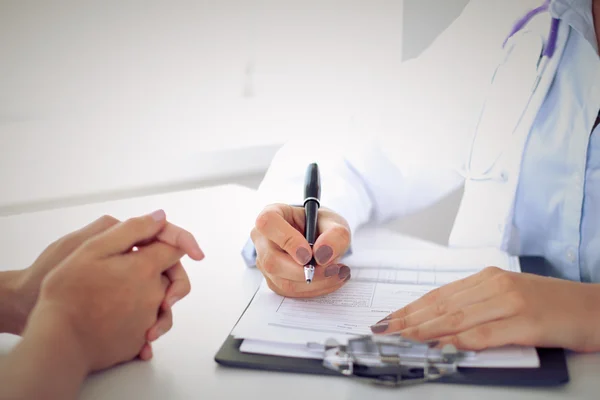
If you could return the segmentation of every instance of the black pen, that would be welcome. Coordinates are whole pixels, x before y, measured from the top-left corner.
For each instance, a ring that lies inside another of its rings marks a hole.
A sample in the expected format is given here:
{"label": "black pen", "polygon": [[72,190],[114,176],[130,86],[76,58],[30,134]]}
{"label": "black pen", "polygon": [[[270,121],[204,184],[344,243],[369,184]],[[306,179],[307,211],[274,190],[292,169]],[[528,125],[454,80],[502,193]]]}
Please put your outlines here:
{"label": "black pen", "polygon": [[[317,224],[318,212],[320,205],[321,186],[318,165],[315,163],[311,163],[307,169],[305,179],[304,198],[305,220],[305,237],[312,249],[317,237]],[[312,282],[314,275],[314,271],[316,264],[314,257],[312,257],[308,264],[304,266],[304,273],[307,284]]]}

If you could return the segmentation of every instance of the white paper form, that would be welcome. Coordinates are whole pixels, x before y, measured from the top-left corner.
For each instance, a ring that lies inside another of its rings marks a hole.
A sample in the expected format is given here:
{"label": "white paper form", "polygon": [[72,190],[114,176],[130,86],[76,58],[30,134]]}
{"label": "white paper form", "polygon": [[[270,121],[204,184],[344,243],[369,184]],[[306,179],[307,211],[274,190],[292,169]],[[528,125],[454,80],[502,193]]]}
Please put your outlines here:
{"label": "white paper form", "polygon": [[[520,271],[518,262],[500,252],[477,252],[465,257],[466,252],[452,250],[443,257],[437,251],[429,252],[396,251],[369,255],[363,251],[347,260],[352,269],[352,278],[343,288],[329,295],[308,299],[295,299],[282,297],[272,292],[264,282],[259,289],[250,305],[232,333],[233,337],[245,339],[241,351],[294,356],[306,356],[305,347],[308,342],[322,343],[331,337],[343,343],[352,337],[371,333],[370,326],[392,312],[406,305],[455,276],[461,277],[474,273],[488,265],[495,265],[508,270]],[[479,366],[496,366],[535,367],[540,364],[535,349],[517,347],[480,353],[466,361]],[[395,282],[410,282],[409,274],[417,274],[415,281],[419,282],[418,274],[429,273],[433,278],[423,284]],[[393,258],[397,264],[409,265],[411,268],[395,267],[391,264]],[[389,275],[384,275],[384,283],[376,280],[382,280],[382,272],[396,274],[392,280]],[[438,261],[428,264],[422,261],[430,257]],[[456,259],[459,252],[463,253],[459,265]],[[492,260],[492,264],[486,263],[481,260]]]}
{"label": "white paper form", "polygon": [[430,251],[424,250],[362,250],[342,260],[351,268],[353,281],[360,281],[398,283],[440,286],[464,278],[477,272],[488,266],[493,266],[510,271],[520,272],[520,266],[518,258],[495,249],[440,249]]}
{"label": "white paper form", "polygon": [[[369,326],[395,310],[415,300],[434,288],[416,285],[358,282],[351,282],[335,293],[318,298],[306,299],[290,299],[274,294],[263,282],[252,304],[257,308],[250,307],[232,333],[237,338],[245,338],[239,350],[243,352],[307,358],[322,358],[322,354],[308,350],[306,344],[310,342],[322,343],[331,337],[343,343],[352,337],[371,333]],[[465,367],[539,367],[539,359],[534,348],[515,346],[469,353],[468,357],[459,364]]]}
{"label": "white paper form", "polygon": [[358,282],[350,281],[337,291],[328,295],[315,298],[305,299],[286,298],[273,293],[263,281],[255,297],[232,333],[236,338],[253,339],[267,341],[293,343],[305,345],[308,341],[322,343],[330,337],[345,342],[348,338],[371,333],[370,326],[392,312],[418,298],[433,288],[432,286],[407,285],[383,283]]}

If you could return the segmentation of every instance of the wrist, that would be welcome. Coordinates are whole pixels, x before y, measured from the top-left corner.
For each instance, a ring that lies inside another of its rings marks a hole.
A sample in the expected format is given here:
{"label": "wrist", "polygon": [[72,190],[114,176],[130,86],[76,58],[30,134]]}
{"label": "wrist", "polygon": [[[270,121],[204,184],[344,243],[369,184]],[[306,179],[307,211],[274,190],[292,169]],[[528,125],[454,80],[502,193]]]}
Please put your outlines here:
{"label": "wrist", "polygon": [[23,333],[23,338],[17,345],[13,351],[0,361],[0,384],[8,396],[13,398],[77,399],[82,384],[88,373],[89,369],[73,329],[67,316],[55,307],[45,304],[38,303],[32,312]]}
{"label": "wrist", "polygon": [[23,340],[38,345],[45,350],[39,355],[40,359],[45,359],[56,368],[60,370],[61,375],[65,375],[74,380],[82,380],[86,377],[90,370],[82,345],[72,322],[70,315],[59,307],[49,302],[41,301],[33,309],[23,334]]}
{"label": "wrist", "polygon": [[9,333],[17,335],[21,334],[26,324],[31,305],[26,301],[23,289],[23,281],[24,271],[0,271],[0,333]]}

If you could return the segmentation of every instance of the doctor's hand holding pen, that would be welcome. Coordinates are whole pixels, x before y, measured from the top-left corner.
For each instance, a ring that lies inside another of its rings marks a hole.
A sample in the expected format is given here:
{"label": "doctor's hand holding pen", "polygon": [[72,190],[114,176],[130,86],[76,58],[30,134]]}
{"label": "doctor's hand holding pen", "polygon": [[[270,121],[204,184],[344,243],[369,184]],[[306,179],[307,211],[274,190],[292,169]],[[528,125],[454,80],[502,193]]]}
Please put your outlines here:
{"label": "doctor's hand holding pen", "polygon": [[[271,204],[263,209],[256,219],[255,227],[251,230],[251,238],[256,249],[256,266],[262,272],[270,289],[283,296],[301,298],[314,297],[334,292],[343,286],[350,278],[350,268],[340,263],[339,259],[347,252],[350,244],[350,230],[345,219],[332,211],[325,208],[318,209],[317,238],[312,248],[305,236],[306,216],[304,208],[283,204]],[[308,285],[303,266],[312,263],[317,264],[311,281]]]}

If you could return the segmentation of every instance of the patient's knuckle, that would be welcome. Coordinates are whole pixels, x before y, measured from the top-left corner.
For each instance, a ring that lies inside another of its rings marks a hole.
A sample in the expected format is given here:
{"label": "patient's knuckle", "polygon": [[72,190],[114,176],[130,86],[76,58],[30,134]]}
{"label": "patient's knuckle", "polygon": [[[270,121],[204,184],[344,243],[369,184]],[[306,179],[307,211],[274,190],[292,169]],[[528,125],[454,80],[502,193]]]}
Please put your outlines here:
{"label": "patient's knuckle", "polygon": [[165,318],[166,322],[165,327],[166,328],[165,331],[170,331],[173,326],[173,317],[172,313],[169,313],[167,317]]}
{"label": "patient's knuckle", "polygon": [[125,220],[124,225],[130,232],[136,232],[144,230],[146,226],[146,222],[143,217],[132,217]]}
{"label": "patient's knuckle", "polygon": [[181,293],[184,296],[186,296],[190,294],[191,290],[191,285],[190,280],[186,278],[181,280],[180,285],[182,286]]}
{"label": "patient's knuckle", "polygon": [[164,274],[162,274],[160,278],[163,291],[167,291],[166,290],[171,284],[171,282],[169,278]]}
{"label": "patient's knuckle", "polygon": [[106,229],[111,227],[118,223],[119,221],[114,217],[110,215],[106,214],[98,218],[96,222],[100,226]]}
{"label": "patient's knuckle", "polygon": [[65,255],[70,253],[74,251],[80,243],[80,239],[79,241],[75,234],[70,234],[61,238],[56,241],[52,245],[57,253]]}
{"label": "patient's knuckle", "polygon": [[77,250],[78,253],[85,254],[89,256],[99,255],[104,250],[102,241],[100,237],[92,237],[84,240],[79,246]]}

